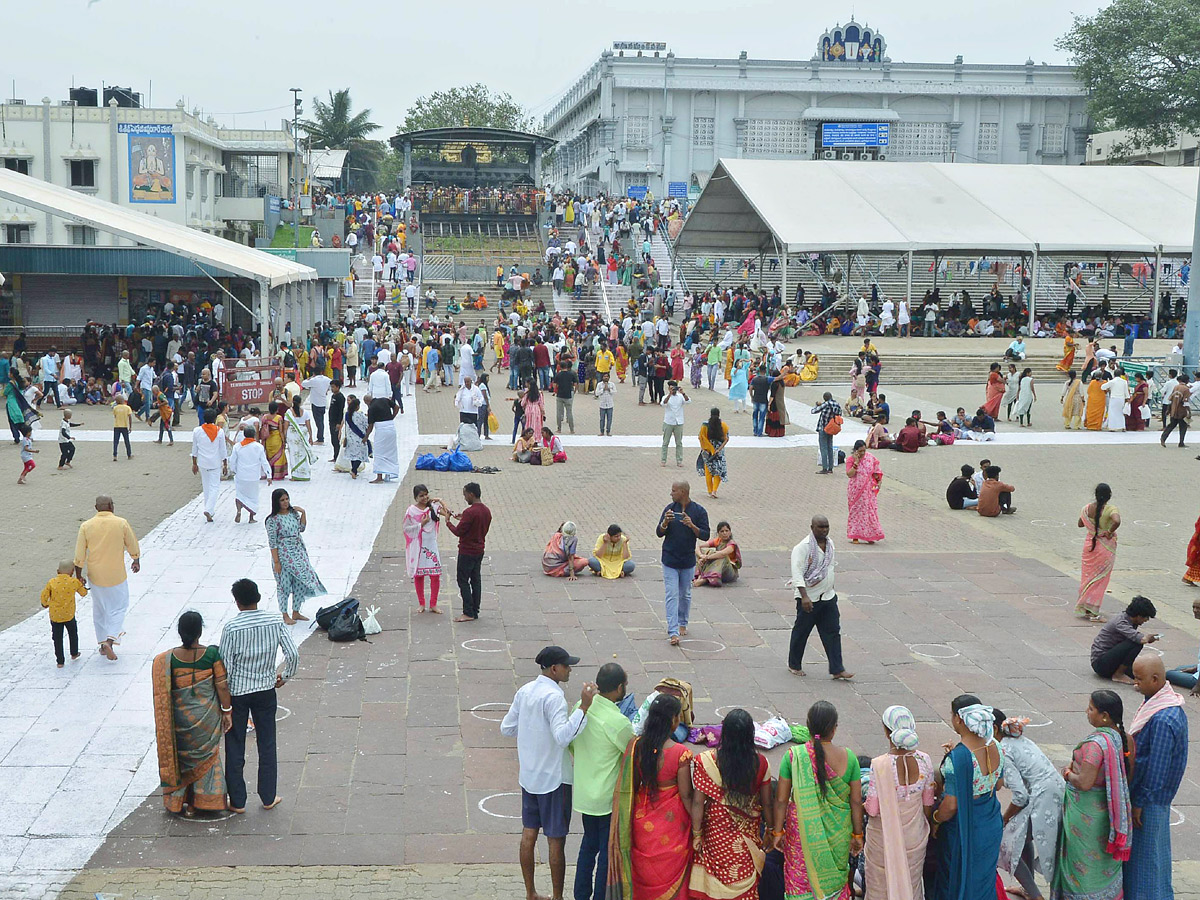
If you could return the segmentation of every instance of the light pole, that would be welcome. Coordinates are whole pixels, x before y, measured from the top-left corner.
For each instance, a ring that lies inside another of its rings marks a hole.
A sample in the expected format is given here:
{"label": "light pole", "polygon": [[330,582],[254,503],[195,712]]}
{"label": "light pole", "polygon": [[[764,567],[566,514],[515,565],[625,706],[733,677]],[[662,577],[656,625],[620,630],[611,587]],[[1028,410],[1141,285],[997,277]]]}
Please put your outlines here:
{"label": "light pole", "polygon": [[294,203],[293,213],[294,247],[298,249],[300,245],[299,235],[301,175],[300,159],[298,137],[298,124],[302,109],[300,94],[303,90],[299,88],[292,88],[294,113],[293,124],[293,183],[295,188],[293,197]]}

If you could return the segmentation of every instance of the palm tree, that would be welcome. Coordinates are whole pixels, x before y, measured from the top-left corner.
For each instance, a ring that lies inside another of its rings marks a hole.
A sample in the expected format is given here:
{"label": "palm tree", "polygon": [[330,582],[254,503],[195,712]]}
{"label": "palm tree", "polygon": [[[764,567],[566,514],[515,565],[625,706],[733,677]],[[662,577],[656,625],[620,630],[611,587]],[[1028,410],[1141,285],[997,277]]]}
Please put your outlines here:
{"label": "palm tree", "polygon": [[344,149],[348,151],[346,161],[348,171],[347,180],[351,185],[373,187],[384,155],[382,142],[371,140],[368,136],[379,129],[378,125],[370,121],[371,109],[365,109],[351,116],[352,105],[349,88],[329,93],[329,102],[313,98],[314,116],[313,120],[302,120],[299,125],[309,139],[313,149]]}

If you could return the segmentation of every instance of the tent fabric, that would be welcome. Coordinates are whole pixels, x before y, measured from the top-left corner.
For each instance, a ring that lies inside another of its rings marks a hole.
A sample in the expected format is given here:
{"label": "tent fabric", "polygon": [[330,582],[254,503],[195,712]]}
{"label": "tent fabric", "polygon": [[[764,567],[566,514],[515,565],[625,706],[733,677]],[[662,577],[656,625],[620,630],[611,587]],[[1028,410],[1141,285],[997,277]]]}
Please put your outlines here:
{"label": "tent fabric", "polygon": [[1190,254],[1196,212],[1197,174],[1194,168],[1012,165],[861,161],[792,161],[721,159],[679,234],[679,249],[724,249],[735,252],[948,251],[1076,253],[1103,251],[1154,254],[1160,245],[1165,255]]}
{"label": "tent fabric", "polygon": [[203,232],[12,171],[0,168],[0,198],[38,209],[56,216],[80,223],[204,264],[213,266],[241,277],[264,281],[272,288],[293,282],[313,280],[318,277],[316,269]]}
{"label": "tent fabric", "polygon": [[341,149],[326,149],[313,152],[311,163],[313,178],[335,180],[342,177],[345,161],[348,151]]}

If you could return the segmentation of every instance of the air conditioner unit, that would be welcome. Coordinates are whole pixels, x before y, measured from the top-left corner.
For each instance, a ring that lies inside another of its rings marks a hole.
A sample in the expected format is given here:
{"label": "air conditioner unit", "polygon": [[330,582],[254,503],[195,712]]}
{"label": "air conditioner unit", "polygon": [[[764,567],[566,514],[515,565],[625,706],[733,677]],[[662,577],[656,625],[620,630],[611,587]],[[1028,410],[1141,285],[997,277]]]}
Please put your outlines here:
{"label": "air conditioner unit", "polygon": [[833,150],[827,150],[829,149],[823,151],[822,158],[826,160],[835,160],[837,157],[837,152]]}
{"label": "air conditioner unit", "polygon": [[864,161],[871,161],[875,158],[870,151],[863,151],[859,153],[858,159]]}
{"label": "air conditioner unit", "polygon": [[885,152],[880,152],[876,158],[879,161],[887,161],[888,156]]}
{"label": "air conditioner unit", "polygon": [[855,153],[851,151],[843,151],[840,156],[841,159],[851,161],[857,158]]}

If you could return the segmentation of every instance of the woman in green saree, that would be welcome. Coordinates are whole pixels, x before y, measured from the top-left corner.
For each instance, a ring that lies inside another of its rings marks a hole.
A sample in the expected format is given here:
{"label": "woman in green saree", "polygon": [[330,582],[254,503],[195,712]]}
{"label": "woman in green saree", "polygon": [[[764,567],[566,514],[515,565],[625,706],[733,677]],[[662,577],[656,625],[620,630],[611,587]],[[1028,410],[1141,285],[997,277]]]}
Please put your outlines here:
{"label": "woman in green saree", "polygon": [[849,858],[863,848],[863,810],[860,767],[856,755],[848,749],[832,745],[838,723],[837,709],[828,701],[818,701],[809,710],[806,722],[812,739],[802,746],[792,745],[780,763],[774,821],[784,825],[773,832],[774,848],[784,852],[784,889],[786,900],[848,900],[851,896],[849,877]]}

